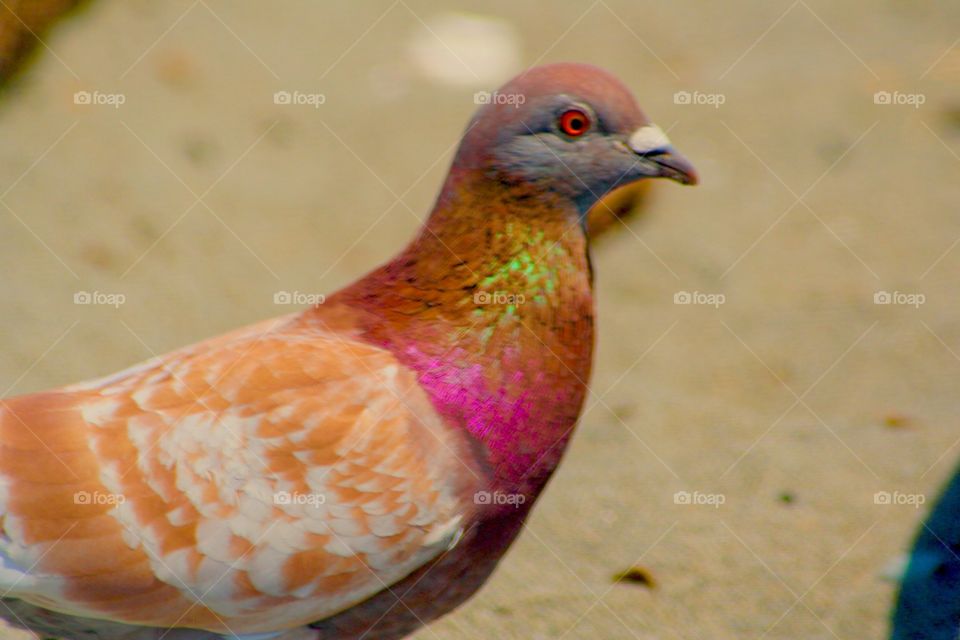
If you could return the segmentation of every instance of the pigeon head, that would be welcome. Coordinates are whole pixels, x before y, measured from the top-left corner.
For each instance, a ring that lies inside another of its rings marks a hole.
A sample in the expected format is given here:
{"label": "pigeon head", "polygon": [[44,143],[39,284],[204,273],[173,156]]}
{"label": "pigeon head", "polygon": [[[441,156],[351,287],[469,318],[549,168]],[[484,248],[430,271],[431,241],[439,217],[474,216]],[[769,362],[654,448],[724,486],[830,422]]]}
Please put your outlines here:
{"label": "pigeon head", "polygon": [[573,201],[582,215],[610,190],[644,178],[664,177],[686,184],[696,184],[698,177],[692,165],[673,148],[665,133],[648,119],[624,84],[607,71],[587,64],[562,63],[535,67],[514,78],[493,94],[477,94],[485,104],[477,111],[464,136],[454,164],[459,171],[478,171],[504,184],[520,184],[557,193]]}

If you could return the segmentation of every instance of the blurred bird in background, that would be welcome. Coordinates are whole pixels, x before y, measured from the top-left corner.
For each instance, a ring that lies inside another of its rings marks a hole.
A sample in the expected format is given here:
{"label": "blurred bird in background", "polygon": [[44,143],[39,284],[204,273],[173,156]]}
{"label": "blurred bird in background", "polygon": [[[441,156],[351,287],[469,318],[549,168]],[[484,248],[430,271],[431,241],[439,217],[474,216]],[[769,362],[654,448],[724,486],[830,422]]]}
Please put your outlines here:
{"label": "blurred bird in background", "polygon": [[901,583],[900,590],[893,616],[892,640],[956,640],[960,635],[960,470],[959,468],[945,488],[930,514],[918,530]]}
{"label": "blurred bird in background", "polygon": [[653,176],[695,185],[697,174],[613,75],[586,64],[557,64],[529,69],[500,89],[499,95],[524,95],[522,106],[493,102],[480,108],[467,129],[431,215],[417,237],[391,261],[307,311],[261,323],[168,354],[103,379],[5,400],[0,407],[0,582],[7,606],[0,615],[33,631],[60,637],[152,637],[169,628],[261,640],[292,630],[316,639],[399,638],[460,605],[482,585],[523,526],[526,516],[557,466],[581,411],[593,354],[593,282],[585,220],[601,196]]}
{"label": "blurred bird in background", "polygon": [[5,0],[0,6],[0,88],[14,76],[27,58],[41,42],[40,37],[58,18],[84,2],[86,0]]}

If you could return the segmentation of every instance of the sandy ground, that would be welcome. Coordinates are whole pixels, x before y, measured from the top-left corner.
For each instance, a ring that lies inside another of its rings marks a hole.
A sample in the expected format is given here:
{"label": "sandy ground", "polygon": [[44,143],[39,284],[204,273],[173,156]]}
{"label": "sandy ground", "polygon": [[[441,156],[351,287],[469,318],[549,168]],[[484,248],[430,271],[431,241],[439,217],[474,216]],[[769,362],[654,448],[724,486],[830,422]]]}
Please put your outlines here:
{"label": "sandy ground", "polygon": [[[427,212],[478,91],[535,62],[580,59],[619,73],[700,171],[704,183],[694,190],[663,183],[643,215],[595,248],[600,327],[593,396],[568,456],[521,538],[478,598],[416,638],[882,638],[894,590],[881,569],[906,548],[924,512],[909,504],[876,504],[877,491],[929,502],[959,457],[960,305],[957,298],[960,179],[960,5],[954,2],[759,1],[703,2],[303,2],[201,1],[100,0],[53,31],[36,63],[0,103],[0,333],[0,390],[16,394],[104,374],[169,349],[292,309],[272,303],[276,291],[324,292],[348,282],[398,249]],[[275,91],[324,94],[321,107],[274,104]],[[614,584],[611,576],[635,564],[649,572],[655,585]],[[73,304],[82,291],[125,295],[121,307]],[[674,304],[678,291],[725,297],[721,306]],[[92,102],[123,94],[122,106],[74,104],[76,91],[99,92]],[[675,503],[680,491],[721,505]],[[897,92],[891,101],[923,104],[875,104],[875,91]],[[488,16],[487,23],[444,15],[465,10]],[[874,304],[881,291],[896,293],[893,305]],[[681,90],[697,105],[674,102]]]}

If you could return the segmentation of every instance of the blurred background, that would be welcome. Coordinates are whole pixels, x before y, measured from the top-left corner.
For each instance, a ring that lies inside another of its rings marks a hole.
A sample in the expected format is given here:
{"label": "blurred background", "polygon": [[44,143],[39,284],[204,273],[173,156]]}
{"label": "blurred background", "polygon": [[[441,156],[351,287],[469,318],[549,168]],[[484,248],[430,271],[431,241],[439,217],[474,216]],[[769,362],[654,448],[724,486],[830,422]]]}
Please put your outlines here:
{"label": "blurred background", "polygon": [[155,0],[91,0],[48,25],[71,1],[1,0],[0,10],[0,248],[0,395],[14,395],[106,374],[185,344],[297,308],[304,296],[336,290],[399,250],[427,215],[465,124],[486,92],[533,63],[587,61],[614,71],[701,172],[700,187],[655,184],[623,222],[612,220],[593,248],[600,326],[593,392],[570,452],[521,537],[486,588],[470,603],[416,638],[882,638],[895,589],[892,568],[960,455],[960,302],[956,280],[960,259],[960,7],[956,2],[799,0],[534,2]]}

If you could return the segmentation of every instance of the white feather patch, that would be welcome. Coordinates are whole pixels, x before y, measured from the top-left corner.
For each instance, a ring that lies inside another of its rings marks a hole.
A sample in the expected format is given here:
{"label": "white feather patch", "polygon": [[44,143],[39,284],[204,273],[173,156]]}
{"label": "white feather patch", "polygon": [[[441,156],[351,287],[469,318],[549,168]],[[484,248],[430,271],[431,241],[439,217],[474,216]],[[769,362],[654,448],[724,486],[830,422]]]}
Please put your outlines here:
{"label": "white feather patch", "polygon": [[452,549],[459,540],[463,533],[463,528],[461,525],[462,515],[457,515],[446,522],[432,528],[428,534],[423,540],[424,546],[440,545],[444,546],[448,549]]}
{"label": "white feather patch", "polygon": [[101,398],[100,399],[82,404],[80,408],[83,420],[88,423],[97,426],[110,422],[121,404],[116,398]]}

